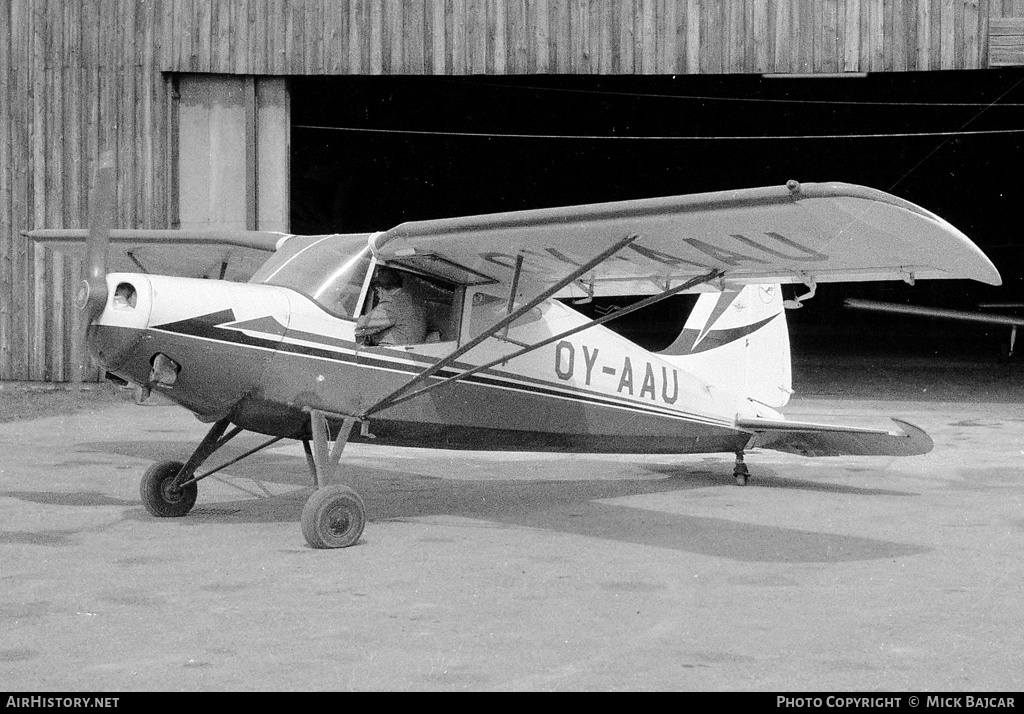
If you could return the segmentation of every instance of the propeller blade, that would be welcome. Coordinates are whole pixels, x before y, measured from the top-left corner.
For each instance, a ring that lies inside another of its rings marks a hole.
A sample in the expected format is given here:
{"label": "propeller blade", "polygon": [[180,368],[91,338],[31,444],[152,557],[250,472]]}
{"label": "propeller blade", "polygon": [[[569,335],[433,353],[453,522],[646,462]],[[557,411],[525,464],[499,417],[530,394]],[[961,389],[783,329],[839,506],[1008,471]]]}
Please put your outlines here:
{"label": "propeller blade", "polygon": [[87,240],[87,260],[85,285],[88,287],[84,305],[80,305],[86,312],[87,323],[90,323],[98,317],[106,303],[106,262],[109,233],[114,224],[116,196],[116,173],[112,151],[107,150],[102,153],[97,167],[93,197],[91,202],[89,234]]}
{"label": "propeller blade", "polygon": [[115,222],[116,198],[116,173],[113,151],[105,150],[100,155],[95,174],[94,186],[90,204],[89,230],[86,242],[87,254],[85,269],[86,274],[79,289],[76,299],[76,305],[82,312],[80,318],[82,330],[76,341],[76,359],[80,372],[84,372],[88,364],[88,331],[90,326],[102,313],[107,301],[106,268],[109,233]]}

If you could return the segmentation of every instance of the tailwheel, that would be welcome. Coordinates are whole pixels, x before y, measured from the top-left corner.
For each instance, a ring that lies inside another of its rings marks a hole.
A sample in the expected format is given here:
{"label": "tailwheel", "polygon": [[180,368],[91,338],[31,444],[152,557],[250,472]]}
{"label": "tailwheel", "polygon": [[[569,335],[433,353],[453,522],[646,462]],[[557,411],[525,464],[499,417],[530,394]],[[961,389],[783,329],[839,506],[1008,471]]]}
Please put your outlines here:
{"label": "tailwheel", "polygon": [[174,480],[184,465],[179,461],[164,461],[153,465],[145,472],[140,485],[140,493],[143,504],[152,515],[159,517],[180,517],[186,515],[196,503],[198,488],[194,482],[182,487],[174,487]]}
{"label": "tailwheel", "polygon": [[746,486],[749,479],[749,472],[748,468],[744,462],[744,456],[743,452],[737,452],[736,457],[736,461],[733,474],[738,486]]}
{"label": "tailwheel", "polygon": [[357,492],[345,485],[335,484],[316,490],[308,500],[302,512],[301,521],[302,530],[308,544],[314,548],[341,548],[351,546],[357,542],[363,531],[365,524],[365,507],[361,498]]}

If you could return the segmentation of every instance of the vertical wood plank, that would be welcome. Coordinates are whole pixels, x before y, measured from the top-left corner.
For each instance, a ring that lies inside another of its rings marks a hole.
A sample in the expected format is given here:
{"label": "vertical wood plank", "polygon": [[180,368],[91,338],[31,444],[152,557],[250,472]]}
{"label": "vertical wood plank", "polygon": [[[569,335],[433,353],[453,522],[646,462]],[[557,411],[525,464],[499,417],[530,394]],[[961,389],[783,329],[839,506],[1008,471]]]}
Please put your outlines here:
{"label": "vertical wood plank", "polygon": [[656,48],[654,34],[654,8],[652,0],[637,0],[635,20],[634,53],[635,70],[641,74],[653,74],[655,70],[655,52]]}
{"label": "vertical wood plank", "polygon": [[466,38],[467,74],[485,74],[487,63],[487,21],[485,0],[467,0],[466,9]]}
{"label": "vertical wood plank", "polygon": [[[0,106],[0,380],[11,380],[12,327],[11,322],[11,305],[13,301],[13,277],[11,269],[11,258],[13,246],[11,163],[11,147],[12,101],[5,101]],[[11,25],[12,2],[0,3],[0,37],[8,38],[8,42],[0,43],[0,96],[13,98],[10,80],[12,64],[13,33]]]}
{"label": "vertical wood plank", "polygon": [[834,73],[839,71],[841,64],[839,54],[840,45],[838,39],[840,22],[839,17],[839,9],[837,0],[823,0],[821,8],[820,33],[820,41],[815,50],[815,71]]}
{"label": "vertical wood plank", "polygon": [[686,0],[686,60],[687,72],[695,74],[700,72],[701,40],[702,25],[701,18],[701,6],[699,0]]}
{"label": "vertical wood plank", "polygon": [[549,39],[550,43],[549,54],[552,68],[555,73],[565,74],[569,73],[570,31],[567,7],[570,0],[550,0],[549,7],[550,12],[549,19]]}
{"label": "vertical wood plank", "polygon": [[917,26],[914,62],[914,70],[928,70],[929,63],[931,39],[930,22],[930,0],[917,0],[915,9],[917,17],[915,22]]}
{"label": "vertical wood plank", "polygon": [[891,23],[890,27],[892,52],[891,69],[895,71],[907,71],[907,59],[906,36],[907,25],[904,15],[904,3],[891,3]]}
{"label": "vertical wood plank", "polygon": [[619,3],[610,3],[606,9],[608,26],[607,30],[608,36],[608,72],[612,74],[619,74],[623,72],[622,63],[622,9]]}
{"label": "vertical wood plank", "polygon": [[573,0],[570,29],[574,39],[573,43],[574,65],[574,71],[579,74],[587,74],[592,72],[591,67],[592,30],[590,24],[591,17],[589,3],[585,0]]}
{"label": "vertical wood plank", "polygon": [[120,200],[116,226],[136,227],[135,187],[137,183],[137,158],[136,147],[138,101],[136,91],[136,69],[137,65],[135,23],[137,4],[131,0],[119,0],[117,11],[114,62],[110,69],[110,75],[116,78],[115,95],[112,99],[116,109],[115,141],[118,147],[117,189]]}
{"label": "vertical wood plank", "polygon": [[959,0],[942,0],[940,12],[940,21],[941,31],[940,40],[941,44],[940,69],[953,69],[955,61],[955,38],[954,5]]}
{"label": "vertical wood plank", "polygon": [[347,44],[347,2],[326,2],[322,9],[324,25],[322,35],[322,54],[323,68],[319,71],[335,75],[347,74],[346,68],[348,51]]}
{"label": "vertical wood plank", "polygon": [[447,53],[446,48],[445,17],[445,3],[438,1],[429,4],[430,11],[431,57],[431,73],[437,75],[445,74]]}
{"label": "vertical wood plank", "polygon": [[362,72],[362,47],[363,41],[362,32],[363,28],[361,10],[362,0],[348,0],[347,11],[348,35],[348,46],[347,71],[351,74],[358,74]]}
{"label": "vertical wood plank", "polygon": [[911,5],[904,7],[901,14],[903,23],[901,34],[903,57],[903,64],[904,70],[914,70],[916,63],[916,45],[918,33],[918,22],[916,9],[917,1]]}
{"label": "vertical wood plank", "polygon": [[[249,34],[251,28],[248,22],[248,7],[244,0],[229,0],[228,19],[227,24],[228,39],[227,44],[230,55],[222,61],[225,71],[241,74],[249,73],[254,74],[248,63],[250,57]],[[151,6],[148,2],[145,6]]]}
{"label": "vertical wood plank", "polygon": [[793,71],[791,31],[792,25],[792,0],[776,0],[775,11],[775,18],[773,73],[789,73]]}
{"label": "vertical wood plank", "polygon": [[248,28],[247,52],[244,61],[254,74],[264,74],[269,73],[269,69],[267,41],[267,27],[269,11],[268,6],[268,0],[243,0],[246,12],[243,20]]}
{"label": "vertical wood plank", "polygon": [[409,72],[406,66],[406,47],[404,31],[406,8],[405,3],[393,1],[385,4],[387,10],[385,22],[388,28],[389,41],[386,48],[390,55],[390,74],[405,74]]}
{"label": "vertical wood plank", "polygon": [[611,51],[611,40],[612,36],[610,20],[611,16],[610,7],[598,0],[591,0],[589,5],[590,21],[590,26],[592,30],[592,41],[591,50],[592,54],[591,67],[592,72],[599,74],[608,74],[612,72]]}
{"label": "vertical wood plank", "polygon": [[959,69],[965,68],[965,49],[966,45],[965,32],[965,7],[970,0],[962,0],[954,4],[954,28],[953,32],[954,38],[954,53],[953,64],[954,68]]}
{"label": "vertical wood plank", "polygon": [[753,0],[750,30],[752,37],[753,71],[759,73],[766,73],[771,71],[770,56],[771,44],[770,46],[769,4],[768,0]]}
{"label": "vertical wood plank", "polygon": [[532,0],[533,10],[528,19],[534,29],[533,35],[535,39],[533,46],[536,61],[534,71],[541,74],[552,72],[550,45],[550,37],[551,17],[549,0]]}
{"label": "vertical wood plank", "polygon": [[814,63],[815,38],[818,34],[816,28],[821,19],[818,13],[819,3],[796,2],[793,12],[794,23],[792,29],[794,34],[793,38],[797,49],[795,71],[802,73],[808,73],[813,71]]}
{"label": "vertical wood plank", "polygon": [[371,75],[381,75],[384,71],[384,12],[382,0],[371,0],[369,4],[369,48],[370,52],[368,70]]}
{"label": "vertical wood plank", "polygon": [[199,0],[197,7],[198,12],[194,27],[193,50],[193,61],[192,65],[193,71],[202,72],[212,72],[212,60],[213,30],[212,22],[213,16],[213,6],[221,4]]}
{"label": "vertical wood plank", "polygon": [[701,21],[701,46],[700,50],[701,58],[700,66],[702,72],[717,74],[723,71],[722,13],[724,0],[711,0],[704,5],[704,11]]}
{"label": "vertical wood plank", "polygon": [[860,16],[860,0],[845,0],[845,29],[843,37],[843,58],[842,71],[849,72],[855,72],[860,71],[860,51],[861,39]]}
{"label": "vertical wood plank", "polygon": [[989,67],[989,18],[992,4],[991,0],[979,0],[978,15],[978,24],[979,28],[978,37],[978,68],[982,69]]}
{"label": "vertical wood plank", "polygon": [[870,71],[883,71],[885,59],[884,10],[884,0],[870,0],[869,9],[869,45],[871,52]]}
{"label": "vertical wood plank", "polygon": [[285,5],[285,11],[283,17],[284,25],[283,32],[285,52],[284,63],[285,71],[290,74],[300,75],[304,73],[305,67],[305,55],[308,36],[303,32],[306,7],[306,3],[297,3],[289,1]]}
{"label": "vertical wood plank", "polygon": [[141,132],[142,142],[139,157],[140,201],[139,206],[141,228],[151,228],[156,226],[155,208],[157,204],[155,193],[156,154],[153,147],[162,135],[154,124],[154,116],[157,110],[154,104],[153,85],[161,79],[155,63],[155,50],[152,39],[156,36],[156,12],[154,3],[147,3],[142,6],[140,14],[142,25],[142,47],[140,73]]}
{"label": "vertical wood plank", "polygon": [[[29,227],[30,175],[29,169],[30,121],[31,7],[27,0],[14,4],[11,23],[12,73],[13,95],[19,100],[11,103],[13,117],[12,126],[13,141],[12,162],[12,204],[11,217],[16,231],[18,226]],[[12,273],[19,282],[13,291],[12,310],[12,329],[14,344],[12,359],[13,379],[29,379],[29,313],[31,301],[31,283],[29,279],[29,260],[27,242],[15,239],[12,260]]]}
{"label": "vertical wood plank", "polygon": [[656,74],[673,74],[676,70],[675,64],[676,48],[676,33],[675,0],[657,0],[655,10],[655,30],[658,44],[656,62],[657,60]]}
{"label": "vertical wood plank", "polygon": [[[46,13],[34,4],[29,39],[29,52],[30,78],[28,99],[30,108],[28,173],[30,180],[29,226],[33,228],[44,225],[45,175],[44,141],[46,128],[44,118],[45,82],[45,53]],[[28,304],[29,358],[29,380],[45,380],[46,299],[45,253],[29,241],[27,248],[27,261],[30,272],[30,291]]]}
{"label": "vertical wood plank", "polygon": [[504,75],[507,70],[507,57],[508,49],[506,44],[507,32],[506,24],[507,8],[506,3],[499,0],[489,0],[488,5],[489,31],[489,44],[491,48],[492,62],[488,71],[493,74]]}
{"label": "vertical wood plank", "polygon": [[403,72],[412,75],[422,75],[426,72],[424,45],[425,35],[425,5],[416,1],[406,3],[403,11],[402,26],[404,51]]}
{"label": "vertical wood plank", "polygon": [[304,42],[303,51],[303,75],[324,74],[325,62],[324,47],[327,28],[325,24],[325,10],[323,0],[314,0],[303,4],[303,14],[301,28]]}

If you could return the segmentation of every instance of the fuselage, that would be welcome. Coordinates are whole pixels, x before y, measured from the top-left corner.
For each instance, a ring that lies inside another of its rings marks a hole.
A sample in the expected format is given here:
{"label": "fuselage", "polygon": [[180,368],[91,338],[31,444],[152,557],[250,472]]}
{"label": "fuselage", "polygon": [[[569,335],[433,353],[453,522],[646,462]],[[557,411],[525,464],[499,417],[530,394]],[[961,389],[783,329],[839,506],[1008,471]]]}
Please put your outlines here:
{"label": "fuselage", "polygon": [[[465,286],[454,304],[456,330],[443,341],[396,347],[367,347],[356,343],[354,315],[342,315],[307,294],[286,286],[123,273],[107,275],[109,294],[106,309],[90,328],[90,345],[109,372],[134,383],[145,384],[209,422],[227,417],[244,429],[269,435],[302,438],[308,433],[309,408],[340,416],[357,416],[497,320],[506,306],[480,286]],[[366,429],[353,434],[353,440],[374,437],[379,444],[462,449],[669,453],[732,452],[743,448],[751,434],[735,427],[736,416],[749,413],[750,403],[736,395],[713,387],[602,326],[596,326],[374,414]],[[490,337],[431,379],[443,379],[586,323],[586,317],[557,301],[546,301],[505,331]]]}

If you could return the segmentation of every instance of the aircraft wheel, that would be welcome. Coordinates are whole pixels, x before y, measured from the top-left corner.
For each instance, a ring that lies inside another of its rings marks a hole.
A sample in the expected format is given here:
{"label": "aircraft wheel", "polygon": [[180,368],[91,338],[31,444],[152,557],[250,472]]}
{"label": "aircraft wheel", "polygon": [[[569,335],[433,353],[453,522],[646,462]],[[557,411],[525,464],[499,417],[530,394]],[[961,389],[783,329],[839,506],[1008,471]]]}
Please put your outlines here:
{"label": "aircraft wheel", "polygon": [[193,483],[182,488],[171,490],[171,483],[184,464],[177,461],[164,461],[153,465],[145,472],[140,485],[140,493],[143,504],[152,515],[159,517],[180,517],[186,515],[194,506],[198,491],[197,484]]}
{"label": "aircraft wheel", "polygon": [[304,507],[301,518],[302,530],[308,544],[314,548],[341,548],[351,546],[357,542],[363,531],[365,524],[365,507],[361,498],[353,489],[343,485],[335,484],[318,490],[312,494]]}
{"label": "aircraft wheel", "polygon": [[736,480],[736,484],[739,486],[746,486],[749,478],[749,471],[747,465],[739,461],[734,468],[734,476]]}

